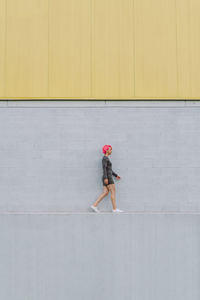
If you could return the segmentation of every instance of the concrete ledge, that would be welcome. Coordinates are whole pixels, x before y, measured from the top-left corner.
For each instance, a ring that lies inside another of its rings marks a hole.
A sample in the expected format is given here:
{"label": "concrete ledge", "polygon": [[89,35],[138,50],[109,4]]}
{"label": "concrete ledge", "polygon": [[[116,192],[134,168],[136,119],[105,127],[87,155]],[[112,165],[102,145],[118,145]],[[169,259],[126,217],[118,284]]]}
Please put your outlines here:
{"label": "concrete ledge", "polygon": [[113,101],[107,100],[84,100],[80,101],[76,100],[2,100],[0,103],[0,107],[38,107],[71,107],[104,107],[108,106],[115,107],[138,107],[136,108],[143,107],[163,107],[161,108],[170,107],[200,107],[200,100],[195,101],[193,100],[144,100],[121,100],[123,101],[117,100],[118,101],[112,100]]}
{"label": "concrete ledge", "polygon": [[0,216],[3,215],[136,215],[140,214],[145,215],[191,215],[200,215],[200,211],[128,211],[120,213],[115,213],[107,211],[100,211],[100,213],[90,212],[67,211],[19,211],[0,211]]}

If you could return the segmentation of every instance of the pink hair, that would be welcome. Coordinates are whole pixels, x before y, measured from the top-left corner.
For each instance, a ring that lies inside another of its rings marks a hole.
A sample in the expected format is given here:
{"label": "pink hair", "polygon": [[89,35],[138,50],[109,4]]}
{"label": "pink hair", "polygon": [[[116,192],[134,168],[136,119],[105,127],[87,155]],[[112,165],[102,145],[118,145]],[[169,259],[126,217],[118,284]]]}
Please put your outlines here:
{"label": "pink hair", "polygon": [[110,146],[112,150],[112,146],[110,145],[104,145],[102,149],[102,150],[105,155],[108,149],[109,151]]}

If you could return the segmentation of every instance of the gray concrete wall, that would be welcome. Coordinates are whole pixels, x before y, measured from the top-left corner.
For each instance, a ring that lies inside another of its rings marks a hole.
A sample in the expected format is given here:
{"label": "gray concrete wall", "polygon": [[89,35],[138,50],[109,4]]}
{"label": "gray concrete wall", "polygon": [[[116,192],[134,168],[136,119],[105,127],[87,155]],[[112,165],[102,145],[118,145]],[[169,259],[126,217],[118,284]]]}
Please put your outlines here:
{"label": "gray concrete wall", "polygon": [[[1,102],[0,113],[0,166],[1,170],[0,179],[0,210],[10,210],[87,211],[90,204],[95,201],[103,189],[101,180],[102,172],[101,160],[103,155],[101,147],[105,144],[112,144],[113,152],[110,158],[113,165],[113,170],[121,176],[121,181],[115,180],[118,206],[126,211],[147,211],[151,210],[162,211],[200,211],[200,157],[199,153],[200,145],[200,107],[198,102],[177,101],[173,102],[102,101],[59,102],[39,101],[16,101],[8,102]],[[110,211],[112,207],[109,194],[99,206],[102,211]]]}
{"label": "gray concrete wall", "polygon": [[100,214],[84,213],[86,214],[52,215],[5,215],[0,217],[0,238],[1,242],[0,253],[0,299],[13,300],[19,300],[23,299],[32,300],[108,300],[112,299],[119,300],[200,300],[200,261],[199,257],[200,249],[199,237],[200,233],[200,217],[195,215],[126,214],[122,215]]}
{"label": "gray concrete wall", "polygon": [[[128,102],[114,101],[91,102],[39,101],[2,101],[0,105],[0,205],[0,299],[9,300],[139,300],[200,300],[200,212],[199,187],[200,167],[199,150],[200,102],[141,101]],[[110,196],[100,203],[101,214],[96,214],[88,211],[88,207],[102,191],[101,174],[102,146],[108,143],[113,146],[112,161],[114,170],[121,176],[121,181],[116,181],[117,203],[126,213],[116,215],[112,214]]]}

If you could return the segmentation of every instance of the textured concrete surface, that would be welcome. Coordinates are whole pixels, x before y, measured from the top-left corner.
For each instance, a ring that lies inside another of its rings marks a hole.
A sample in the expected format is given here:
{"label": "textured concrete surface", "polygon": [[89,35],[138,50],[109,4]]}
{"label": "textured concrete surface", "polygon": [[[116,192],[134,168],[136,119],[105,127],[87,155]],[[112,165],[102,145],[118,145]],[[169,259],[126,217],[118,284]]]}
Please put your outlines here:
{"label": "textured concrete surface", "polygon": [[13,300],[27,299],[32,300],[108,300],[112,299],[119,300],[200,300],[200,294],[199,280],[200,276],[200,261],[199,257],[200,249],[200,217],[193,215],[138,215],[130,214],[124,215],[98,214],[49,215],[8,215],[0,216],[0,238],[1,242],[0,253],[0,299]]}
{"label": "textured concrete surface", "polygon": [[[113,170],[121,176],[121,181],[116,181],[116,193],[118,206],[126,211],[144,210],[169,211],[200,211],[200,203],[199,199],[200,191],[200,158],[199,154],[200,142],[199,132],[200,128],[200,109],[199,102],[177,101],[81,101],[18,101],[7,101],[1,102],[0,113],[0,166],[1,170],[0,179],[0,210],[46,210],[87,211],[90,204],[95,201],[103,189],[101,181],[102,171],[101,161],[103,154],[101,149],[104,144],[112,144],[113,152],[110,158],[113,164]],[[99,208],[104,211],[110,211],[112,207],[109,194],[100,204]]]}
{"label": "textured concrete surface", "polygon": [[[173,101],[126,101],[122,103],[118,101],[46,101],[0,101],[0,242],[0,299],[11,300],[176,300],[200,300],[200,210],[199,191],[200,168],[199,149],[200,107],[199,102]],[[121,181],[116,181],[117,205],[127,213],[115,215],[111,213],[111,202],[109,196],[100,204],[101,214],[88,213],[88,207],[102,191],[101,178],[102,170],[101,166],[102,146],[108,143],[113,146],[112,161],[114,170],[121,176]]]}

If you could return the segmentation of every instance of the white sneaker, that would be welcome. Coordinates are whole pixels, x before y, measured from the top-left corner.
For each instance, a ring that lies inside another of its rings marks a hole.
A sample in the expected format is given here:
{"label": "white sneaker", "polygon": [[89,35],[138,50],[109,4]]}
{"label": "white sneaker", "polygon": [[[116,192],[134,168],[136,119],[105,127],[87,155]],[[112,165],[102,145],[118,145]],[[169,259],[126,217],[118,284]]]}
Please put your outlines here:
{"label": "white sneaker", "polygon": [[100,212],[97,207],[96,207],[92,205],[91,207],[95,212],[100,213]]}
{"label": "white sneaker", "polygon": [[116,213],[121,212],[123,212],[123,210],[121,210],[117,208],[118,209],[113,210],[115,209],[112,209],[112,212]]}

